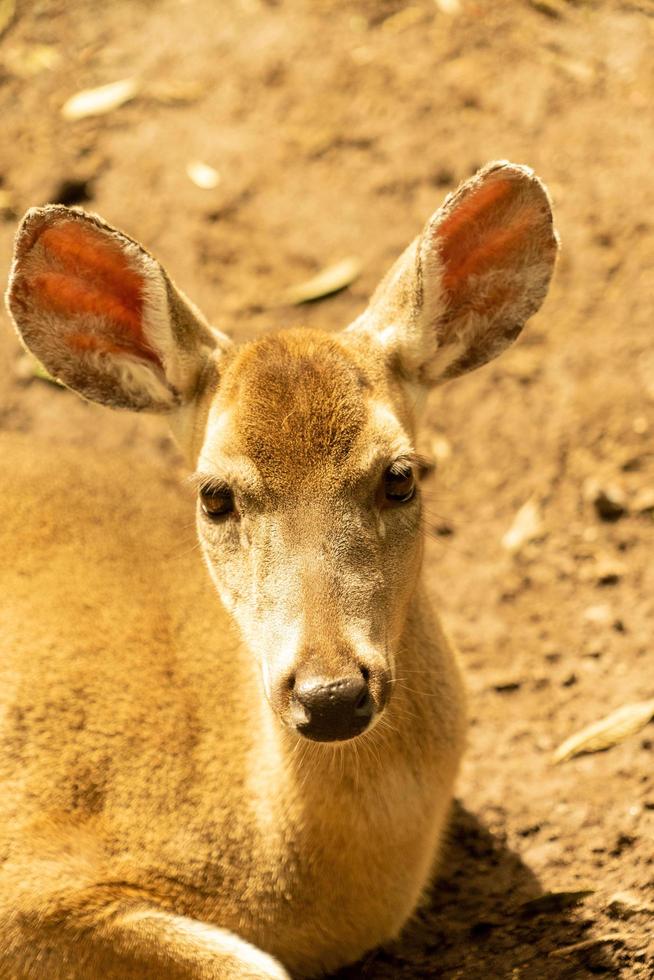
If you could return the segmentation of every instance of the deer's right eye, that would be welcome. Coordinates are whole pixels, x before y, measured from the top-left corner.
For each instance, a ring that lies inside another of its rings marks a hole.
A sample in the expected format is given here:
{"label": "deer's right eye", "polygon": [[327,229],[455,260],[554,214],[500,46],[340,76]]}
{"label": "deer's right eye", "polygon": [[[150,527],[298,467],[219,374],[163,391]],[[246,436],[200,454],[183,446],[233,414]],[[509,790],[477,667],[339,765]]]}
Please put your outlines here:
{"label": "deer's right eye", "polygon": [[216,486],[202,487],[199,492],[200,503],[203,514],[210,520],[215,522],[219,521],[234,512],[234,499],[232,491],[227,486],[215,487]]}
{"label": "deer's right eye", "polygon": [[412,500],[416,492],[416,482],[413,469],[409,464],[397,463],[389,467],[384,474],[383,481],[384,499],[386,503],[397,504],[405,504]]}

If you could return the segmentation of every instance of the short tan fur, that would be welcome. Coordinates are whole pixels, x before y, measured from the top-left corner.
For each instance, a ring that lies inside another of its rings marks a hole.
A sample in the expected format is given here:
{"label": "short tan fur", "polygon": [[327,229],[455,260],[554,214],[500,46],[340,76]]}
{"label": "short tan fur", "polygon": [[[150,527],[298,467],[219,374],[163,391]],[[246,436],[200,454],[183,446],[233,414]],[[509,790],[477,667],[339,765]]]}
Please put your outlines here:
{"label": "short tan fur", "polygon": [[[239,347],[208,324],[147,251],[94,216],[58,205],[29,211],[18,234],[7,303],[21,338],[52,374],[87,398],[115,407],[166,413],[191,469],[198,502],[135,456],[121,460],[36,445],[24,436],[2,435],[0,629],[0,975],[13,980],[318,977],[397,935],[419,901],[437,860],[464,741],[464,697],[455,655],[427,601],[421,580],[422,538],[416,431],[428,387],[480,365],[508,346],[545,297],[557,249],[549,202],[542,183],[525,167],[496,162],[487,166],[451,195],[383,281],[365,312],[341,334],[287,329]],[[179,549],[194,509],[201,551]]]}

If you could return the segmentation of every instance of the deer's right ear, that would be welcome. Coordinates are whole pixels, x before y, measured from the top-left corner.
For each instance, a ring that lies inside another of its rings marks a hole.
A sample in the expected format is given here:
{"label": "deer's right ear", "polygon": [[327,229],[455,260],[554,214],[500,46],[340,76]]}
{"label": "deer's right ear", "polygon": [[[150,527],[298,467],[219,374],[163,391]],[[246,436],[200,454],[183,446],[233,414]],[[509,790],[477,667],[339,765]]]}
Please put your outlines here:
{"label": "deer's right ear", "polygon": [[382,348],[388,362],[406,378],[429,386],[477,368],[502,352],[518,336],[527,319],[538,310],[546,294],[558,249],[549,199],[543,184],[529,168],[505,162],[488,164],[451,194],[382,282],[366,311],[347,331]]}
{"label": "deer's right ear", "polygon": [[210,328],[202,316],[173,285],[160,265],[138,244],[92,215],[58,205],[28,210],[18,232],[6,303],[22,340],[53,376],[88,399],[115,407],[162,412],[171,411],[193,397],[199,377],[216,348],[227,348],[231,343],[227,337]]}

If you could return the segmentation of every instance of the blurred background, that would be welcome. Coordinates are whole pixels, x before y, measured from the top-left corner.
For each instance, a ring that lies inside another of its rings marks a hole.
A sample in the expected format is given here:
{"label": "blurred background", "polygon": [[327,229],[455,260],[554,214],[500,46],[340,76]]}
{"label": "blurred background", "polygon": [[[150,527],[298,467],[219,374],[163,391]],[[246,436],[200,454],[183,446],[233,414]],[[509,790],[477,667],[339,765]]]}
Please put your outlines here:
{"label": "blurred background", "polygon": [[[462,651],[471,697],[470,746],[441,879],[402,942],[342,975],[350,977],[651,977],[654,973],[654,732],[645,709],[623,738],[608,724],[607,750],[553,764],[552,753],[565,739],[620,708],[654,699],[654,213],[654,4],[649,0],[350,0],[111,0],[0,0],[0,264],[8,271],[16,223],[27,206],[53,202],[84,206],[141,240],[216,325],[239,339],[294,323],[337,329],[358,315],[379,278],[449,191],[489,159],[507,158],[533,167],[550,188],[563,249],[549,297],[517,345],[497,362],[432,394],[422,449],[438,461],[427,490],[429,587]],[[45,381],[19,348],[3,310],[0,337],[0,427],[87,446],[90,453],[113,452],[135,443],[176,473],[183,470],[161,421],[105,412]]]}

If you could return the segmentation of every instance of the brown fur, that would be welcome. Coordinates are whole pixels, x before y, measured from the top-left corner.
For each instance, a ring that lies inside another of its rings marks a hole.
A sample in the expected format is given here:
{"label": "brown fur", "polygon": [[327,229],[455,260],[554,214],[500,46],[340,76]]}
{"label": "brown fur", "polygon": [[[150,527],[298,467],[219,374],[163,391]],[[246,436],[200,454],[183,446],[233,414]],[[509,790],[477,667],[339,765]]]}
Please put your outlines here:
{"label": "brown fur", "polygon": [[242,448],[259,469],[266,484],[282,492],[291,488],[295,479],[309,475],[313,466],[328,461],[341,465],[353,447],[365,423],[364,395],[369,383],[349,352],[338,340],[315,331],[297,330],[265,338],[244,347],[235,360],[225,381],[224,399],[239,403],[239,425],[243,443]]}

